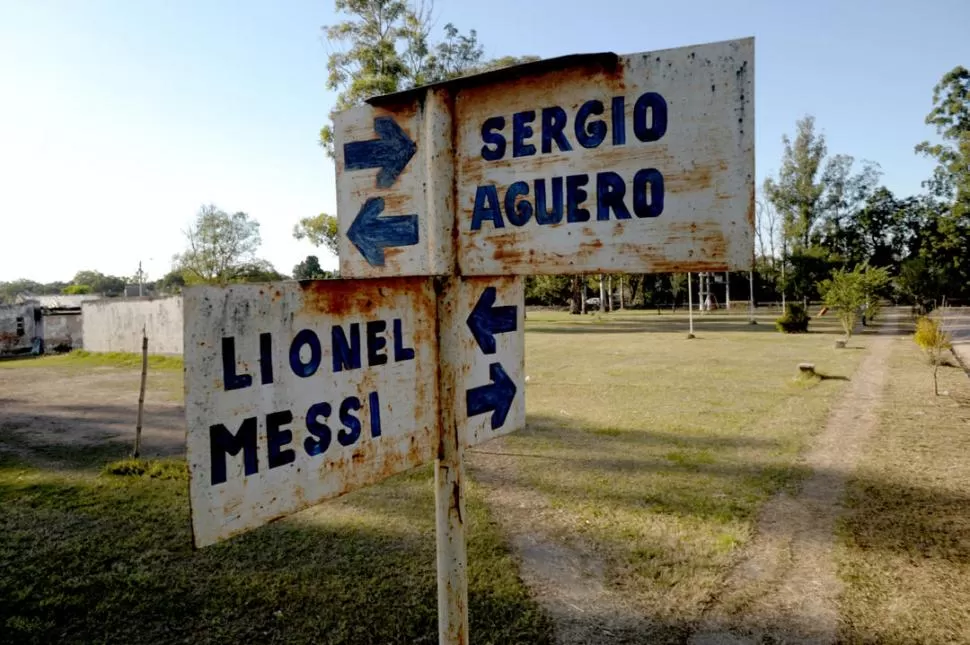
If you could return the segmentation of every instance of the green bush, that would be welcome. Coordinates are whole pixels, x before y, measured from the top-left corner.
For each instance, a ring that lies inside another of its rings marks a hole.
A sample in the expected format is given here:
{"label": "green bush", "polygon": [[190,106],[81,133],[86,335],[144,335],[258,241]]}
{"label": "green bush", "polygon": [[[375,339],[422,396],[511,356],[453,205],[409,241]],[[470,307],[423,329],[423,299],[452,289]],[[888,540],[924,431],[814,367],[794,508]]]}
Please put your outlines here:
{"label": "green bush", "polygon": [[787,310],[783,316],[776,320],[776,328],[780,331],[786,333],[804,333],[808,331],[808,326],[810,318],[804,306],[796,301],[787,306]]}

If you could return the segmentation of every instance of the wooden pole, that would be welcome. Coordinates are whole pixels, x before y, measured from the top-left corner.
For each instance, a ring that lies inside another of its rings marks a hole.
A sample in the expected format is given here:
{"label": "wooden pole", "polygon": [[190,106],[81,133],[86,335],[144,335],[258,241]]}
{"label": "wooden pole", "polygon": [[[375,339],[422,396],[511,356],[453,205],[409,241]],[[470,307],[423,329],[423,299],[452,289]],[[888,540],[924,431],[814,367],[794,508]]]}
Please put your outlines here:
{"label": "wooden pole", "polygon": [[693,291],[692,286],[691,273],[687,272],[688,290],[688,300],[689,322],[689,331],[688,338],[694,338],[693,317],[693,300],[692,295]]}
{"label": "wooden pole", "polygon": [[145,328],[143,325],[142,354],[142,365],[138,406],[134,449],[133,452],[133,457],[138,458],[140,455],[141,436],[142,432],[144,403],[147,377],[148,355],[148,340]]}

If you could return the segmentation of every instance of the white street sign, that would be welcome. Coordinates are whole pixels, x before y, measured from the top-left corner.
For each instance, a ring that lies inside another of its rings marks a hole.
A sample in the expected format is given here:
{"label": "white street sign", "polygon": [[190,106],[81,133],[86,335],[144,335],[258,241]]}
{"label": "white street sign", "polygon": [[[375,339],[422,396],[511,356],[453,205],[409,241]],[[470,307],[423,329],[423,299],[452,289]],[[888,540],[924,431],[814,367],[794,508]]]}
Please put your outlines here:
{"label": "white street sign", "polygon": [[459,283],[456,316],[461,323],[449,331],[458,337],[462,353],[458,379],[465,396],[456,409],[460,440],[466,446],[473,446],[502,435],[517,431],[525,427],[524,335],[524,279],[513,277],[492,277],[488,278],[462,278]]}
{"label": "white street sign", "polygon": [[343,278],[380,278],[191,288],[185,294],[185,360],[187,443],[195,545],[209,544],[434,459],[439,643],[460,645],[468,641],[463,449],[525,427],[524,275],[611,272],[684,272],[749,269],[753,259],[754,211],[754,39],[743,39],[632,55],[592,54],[543,61],[381,97],[334,116],[340,272]]}
{"label": "white street sign", "polygon": [[436,216],[445,209],[452,214],[451,179],[442,175],[442,164],[451,165],[451,156],[441,157],[442,150],[450,147],[450,127],[426,116],[435,105],[410,103],[380,109],[365,104],[334,115],[334,142],[337,183],[338,249],[341,276],[350,278],[391,276],[440,275],[449,273],[454,263],[451,220]]}
{"label": "white street sign", "polygon": [[461,90],[456,96],[459,263],[462,275],[581,273],[608,271],[655,272],[749,269],[753,255],[754,201],[754,135],[753,38],[620,57],[615,67],[602,65],[569,67],[535,74],[524,73],[504,83]]}
{"label": "white street sign", "polygon": [[436,301],[432,281],[426,278],[375,280],[337,280],[187,288],[185,292],[185,375],[188,461],[194,538],[196,546],[204,546],[430,461],[436,452],[438,347],[435,335]]}
{"label": "white street sign", "polygon": [[606,55],[577,56],[516,67],[514,74],[501,72],[387,96],[335,116],[341,273],[347,277],[397,275],[520,275],[611,272],[671,272],[749,269],[753,258],[754,212],[754,40],[750,38],[622,56]]}

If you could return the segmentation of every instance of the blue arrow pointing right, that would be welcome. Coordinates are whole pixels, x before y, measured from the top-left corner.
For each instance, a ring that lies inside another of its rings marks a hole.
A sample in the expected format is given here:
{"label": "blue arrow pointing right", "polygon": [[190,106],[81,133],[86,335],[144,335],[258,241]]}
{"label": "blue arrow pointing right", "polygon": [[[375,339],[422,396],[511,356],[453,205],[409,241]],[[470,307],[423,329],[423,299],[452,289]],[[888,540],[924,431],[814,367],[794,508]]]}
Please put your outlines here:
{"label": "blue arrow pointing right", "polygon": [[491,421],[491,430],[498,430],[505,422],[517,390],[514,382],[503,369],[500,363],[490,363],[489,370],[492,383],[467,390],[466,395],[466,406],[468,418],[481,414],[492,412]]}
{"label": "blue arrow pointing right", "polygon": [[373,140],[344,143],[344,157],[345,169],[350,171],[374,168],[380,168],[376,183],[379,188],[390,188],[416,152],[417,147],[404,130],[390,117],[383,116],[374,118],[374,129],[379,138]]}

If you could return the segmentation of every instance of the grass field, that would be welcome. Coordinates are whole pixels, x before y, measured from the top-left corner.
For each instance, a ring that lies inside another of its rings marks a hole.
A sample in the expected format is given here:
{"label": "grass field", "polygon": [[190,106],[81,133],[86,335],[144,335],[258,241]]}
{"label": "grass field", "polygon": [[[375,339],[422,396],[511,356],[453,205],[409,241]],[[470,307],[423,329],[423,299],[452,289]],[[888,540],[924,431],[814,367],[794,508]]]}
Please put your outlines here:
{"label": "grass field", "polygon": [[[843,390],[862,356],[867,336],[854,337],[850,350],[834,350],[835,321],[825,321],[824,333],[784,336],[764,322],[752,328],[744,316],[695,316],[696,339],[686,339],[685,317],[644,312],[578,317],[550,312],[529,313],[526,364],[529,423],[526,431],[506,438],[501,450],[514,455],[517,487],[541,491],[557,510],[553,526],[545,527],[555,538],[591,549],[606,563],[605,582],[633,600],[641,612],[668,627],[654,637],[676,641],[699,615],[742,545],[749,540],[758,506],[779,489],[796,486],[803,473],[796,458],[812,434],[822,427],[832,402]],[[813,361],[825,380],[795,378],[798,362]]]}
{"label": "grass field", "polygon": [[[632,598],[643,613],[670,627],[665,634],[675,639],[694,618],[749,535],[758,505],[779,488],[795,485],[801,475],[796,457],[850,377],[863,351],[833,351],[834,325],[827,320],[822,333],[782,337],[766,321],[750,327],[745,316],[696,316],[694,340],[686,340],[686,317],[643,312],[578,317],[531,311],[527,319],[528,429],[481,450],[510,451],[517,466],[509,486],[537,491],[556,508],[555,520],[532,528],[555,539],[580,542],[606,563],[605,582]],[[433,503],[430,468],[422,468],[221,544],[196,552],[191,551],[185,473],[177,464],[160,465],[149,473],[123,476],[103,472],[104,464],[117,457],[116,447],[30,445],[30,429],[0,427],[0,598],[4,599],[0,643],[159,642],[436,643]],[[550,643],[551,623],[528,593],[481,486],[471,486],[469,502],[470,629],[475,643]],[[73,356],[1,362],[0,379],[99,370],[138,373],[130,357]],[[797,363],[808,359],[829,379],[795,380]],[[167,359],[154,370],[178,379],[176,361]],[[851,344],[864,347],[865,335]]]}
{"label": "grass field", "polygon": [[[136,368],[140,370],[142,358],[140,354],[118,352],[100,353],[94,353],[81,350],[76,350],[65,354],[37,357],[24,357],[0,361],[0,368],[51,367],[86,369],[98,367]],[[183,366],[182,356],[149,355],[149,370],[181,370]]]}
{"label": "grass field", "polygon": [[940,389],[948,395],[934,397],[931,370],[914,342],[900,345],[891,359],[887,400],[892,403],[881,411],[879,429],[851,483],[847,501],[850,511],[840,530],[840,572],[846,584],[841,607],[842,622],[841,637],[844,642],[927,643],[970,643],[970,380],[959,368],[940,369]]}

